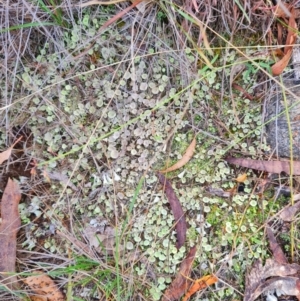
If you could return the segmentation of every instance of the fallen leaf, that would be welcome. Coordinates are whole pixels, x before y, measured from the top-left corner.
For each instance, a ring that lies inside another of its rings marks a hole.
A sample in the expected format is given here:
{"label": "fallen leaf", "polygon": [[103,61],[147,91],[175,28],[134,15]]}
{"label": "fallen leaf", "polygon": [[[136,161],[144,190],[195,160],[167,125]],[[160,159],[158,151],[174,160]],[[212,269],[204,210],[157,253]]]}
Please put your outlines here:
{"label": "fallen leaf", "polygon": [[266,232],[268,239],[271,251],[272,251],[273,257],[277,262],[281,264],[285,264],[288,263],[288,262],[284,253],[282,249],[276,240],[276,239],[272,230],[270,227],[266,227]]}
{"label": "fallen leaf", "polygon": [[[298,202],[292,206],[288,206],[282,210],[279,216],[283,221],[290,222],[294,220],[295,215],[299,212],[300,208],[300,202]],[[294,195],[294,199],[295,201],[295,197]],[[297,194],[296,196],[298,196]]]}
{"label": "fallen leaf", "polygon": [[2,197],[1,206],[1,212],[2,222],[0,226],[0,282],[7,284],[8,287],[12,288],[17,286],[17,277],[13,275],[15,272],[16,252],[17,248],[16,246],[17,242],[16,243],[17,234],[19,230],[21,223],[18,208],[19,202],[21,198],[20,190],[18,184],[14,181],[8,178],[8,182],[5,189]]}
{"label": "fallen leaf", "polygon": [[247,179],[247,174],[245,173],[241,175],[234,180],[239,183],[244,183]]}
{"label": "fallen leaf", "polygon": [[186,236],[187,226],[183,210],[179,201],[171,185],[171,184],[162,174],[158,173],[158,177],[160,184],[162,184],[166,195],[173,213],[176,225],[175,227],[177,235],[177,241],[176,246],[178,250],[185,242]]}
{"label": "fallen leaf", "polygon": [[[267,259],[265,264],[263,267],[261,260],[257,260],[253,265],[251,270],[246,277],[246,283],[244,295],[244,301],[253,301],[257,299],[262,293],[266,292],[271,289],[272,283],[276,283],[277,280],[283,280],[287,276],[294,275],[300,271],[300,266],[297,264],[281,264],[276,261],[272,259]],[[280,287],[280,281],[276,284]],[[284,289],[285,287],[288,282],[284,284]]]}
{"label": "fallen leaf", "polygon": [[293,49],[295,43],[297,39],[298,33],[297,35],[298,29],[298,27],[295,18],[295,10],[294,7],[291,11],[291,17],[289,18],[288,29],[288,33],[284,50],[284,54],[287,54],[290,49]]}
{"label": "fallen leaf", "polygon": [[182,301],[186,301],[194,294],[198,291],[203,289],[217,282],[218,280],[218,278],[216,276],[212,275],[207,275],[209,276],[205,276],[195,281],[194,283],[182,300]]}
{"label": "fallen leaf", "polygon": [[161,173],[165,173],[173,171],[178,169],[185,165],[185,164],[189,162],[189,161],[193,156],[196,146],[196,137],[194,137],[192,141],[186,150],[185,154],[182,157],[179,161],[172,166],[166,169],[159,171]]}
{"label": "fallen leaf", "polygon": [[277,62],[271,67],[272,74],[273,76],[277,76],[281,74],[288,64],[290,59],[292,55],[292,49],[289,49],[285,55],[284,55],[282,59],[281,59]]}
{"label": "fallen leaf", "polygon": [[179,299],[187,290],[190,286],[192,282],[189,278],[196,252],[196,247],[192,247],[194,248],[191,248],[188,254],[181,264],[178,272],[175,278],[165,292],[162,298],[162,301],[174,301]]}
{"label": "fallen leaf", "polygon": [[[284,173],[290,174],[290,162],[288,161],[266,161],[249,159],[239,158],[234,158],[230,157],[225,159],[228,163],[238,165],[240,166],[267,172],[272,173],[280,174],[282,172],[286,172]],[[294,161],[292,162],[293,166],[293,175],[300,175],[300,161]]]}
{"label": "fallen leaf", "polygon": [[24,136],[20,136],[13,144],[13,145],[6,150],[0,153],[0,164],[1,164],[5,161],[9,159],[11,155],[11,153],[14,147],[23,137]]}
{"label": "fallen leaf", "polygon": [[[38,296],[34,296],[35,300],[60,301],[64,301],[65,299],[64,295],[63,294],[59,289],[52,279],[47,275],[45,274],[39,273],[39,275],[27,277],[26,279],[23,279],[23,282],[31,288],[31,290]],[[40,299],[35,299],[38,298]]]}
{"label": "fallen leaf", "polygon": [[272,75],[275,76],[280,75],[288,64],[293,52],[293,47],[296,41],[297,37],[297,24],[295,20],[295,11],[293,8],[291,11],[291,15],[289,19],[288,28],[288,34],[285,45],[284,52],[284,56],[277,62],[271,67]]}

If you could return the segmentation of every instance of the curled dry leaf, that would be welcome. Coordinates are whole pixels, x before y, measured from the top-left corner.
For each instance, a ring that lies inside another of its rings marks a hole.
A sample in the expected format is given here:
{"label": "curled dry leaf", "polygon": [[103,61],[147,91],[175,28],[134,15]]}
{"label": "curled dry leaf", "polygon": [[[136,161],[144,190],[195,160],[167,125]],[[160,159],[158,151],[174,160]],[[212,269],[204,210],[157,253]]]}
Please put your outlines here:
{"label": "curled dry leaf", "polygon": [[295,18],[295,11],[294,7],[291,11],[291,17],[289,18],[288,29],[288,34],[286,40],[286,44],[284,50],[284,54],[287,54],[290,49],[293,49],[295,43],[298,35],[297,33],[298,31],[298,27]]}
{"label": "curled dry leaf", "polygon": [[288,64],[293,52],[293,47],[296,41],[297,37],[297,24],[295,20],[295,9],[291,9],[291,15],[289,19],[288,30],[288,35],[286,40],[286,44],[284,50],[284,56],[277,62],[271,67],[272,75],[276,76],[281,74],[285,68]]}
{"label": "curled dry leaf", "polygon": [[[39,273],[39,275],[27,277],[26,279],[23,279],[23,282],[31,288],[31,290],[38,296],[34,296],[36,301],[37,300],[58,301],[64,301],[66,300],[63,294],[59,289],[52,279],[47,275],[45,274]],[[38,299],[35,298],[40,298]]]}
{"label": "curled dry leaf", "polygon": [[0,164],[2,164],[2,163],[10,158],[11,154],[12,151],[14,146],[24,137],[22,136],[20,136],[13,144],[13,145],[6,150],[0,153]]}
{"label": "curled dry leaf", "polygon": [[[290,174],[290,162],[288,161],[266,161],[249,159],[239,158],[234,158],[228,157],[230,158],[225,158],[228,163],[237,165],[249,168],[267,172],[280,174],[282,172],[286,172],[284,173]],[[292,174],[295,175],[300,175],[300,161],[294,161],[292,162],[293,166],[293,170]]]}
{"label": "curled dry leaf", "polygon": [[205,276],[197,280],[196,280],[187,293],[182,300],[182,301],[186,301],[194,294],[200,290],[201,290],[217,282],[218,280],[218,278],[216,276],[212,275],[207,275],[209,276]]}
{"label": "curled dry leaf", "polygon": [[292,49],[289,49],[285,55],[284,55],[282,59],[281,59],[277,62],[271,67],[272,74],[273,76],[277,76],[281,74],[288,64],[292,55]]}
{"label": "curled dry leaf", "polygon": [[189,162],[189,161],[193,156],[196,146],[196,136],[195,136],[192,141],[188,148],[187,149],[185,153],[179,161],[172,166],[169,167],[169,168],[159,171],[161,173],[165,173],[177,170],[178,169],[185,165],[185,164]]}
{"label": "curled dry leaf", "polygon": [[174,279],[169,287],[165,292],[162,298],[162,301],[174,301],[179,299],[187,290],[190,286],[192,282],[189,277],[196,252],[196,247],[192,247],[194,248],[191,248],[188,254],[181,264],[178,272],[175,279]]}
{"label": "curled dry leaf", "polygon": [[10,288],[16,288],[17,280],[16,276],[8,275],[15,272],[16,252],[17,248],[16,246],[17,242],[16,240],[18,231],[21,224],[18,208],[19,202],[21,198],[21,195],[18,184],[12,180],[8,178],[8,182],[3,194],[1,204],[1,212],[2,222],[0,228],[0,282],[5,283]]}
{"label": "curled dry leaf", "polygon": [[176,223],[175,230],[176,228],[177,237],[177,241],[176,245],[177,249],[178,249],[183,246],[184,242],[185,242],[186,236],[187,227],[185,218],[184,213],[178,198],[177,197],[171,185],[171,184],[162,174],[158,173],[158,177],[160,184],[164,185],[164,190],[171,207],[174,217]]}

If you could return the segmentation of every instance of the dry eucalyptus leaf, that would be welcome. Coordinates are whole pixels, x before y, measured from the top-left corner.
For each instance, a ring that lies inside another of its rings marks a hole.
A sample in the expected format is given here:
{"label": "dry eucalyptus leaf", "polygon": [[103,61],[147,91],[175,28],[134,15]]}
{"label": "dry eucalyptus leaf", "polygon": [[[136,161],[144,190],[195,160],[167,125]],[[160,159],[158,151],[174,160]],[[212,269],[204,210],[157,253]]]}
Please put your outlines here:
{"label": "dry eucalyptus leaf", "polygon": [[165,173],[173,171],[178,169],[185,165],[185,164],[189,162],[189,161],[193,156],[196,146],[196,137],[194,137],[191,143],[186,150],[185,154],[182,157],[178,162],[166,169],[159,171],[161,173]]}
{"label": "dry eucalyptus leaf", "polygon": [[[39,273],[39,275],[27,277],[26,279],[23,279],[23,282],[31,288],[31,290],[38,296],[34,296],[35,300],[39,300],[44,301],[44,300],[51,301],[64,301],[66,300],[63,294],[54,282],[48,275]],[[40,299],[35,299],[38,298]]]}
{"label": "dry eucalyptus leaf", "polygon": [[195,257],[196,251],[196,247],[192,247],[194,248],[191,248],[185,259],[183,260],[181,264],[178,272],[175,279],[172,282],[170,286],[166,290],[162,298],[162,301],[174,301],[179,299],[187,290],[191,284],[192,282],[189,277],[191,272],[193,262]]}
{"label": "dry eucalyptus leaf", "polygon": [[[290,174],[291,171],[290,166],[290,162],[288,161],[266,161],[249,159],[241,158],[236,158],[228,157],[230,158],[226,158],[226,161],[231,164],[239,165],[240,166],[267,172],[272,173],[280,174],[282,172],[286,172],[284,173]],[[295,175],[300,175],[300,161],[292,161],[293,165],[292,174]]]}
{"label": "dry eucalyptus leaf", "polygon": [[297,37],[297,24],[295,20],[295,9],[291,9],[291,15],[289,19],[288,30],[288,35],[286,40],[286,44],[284,50],[284,55],[282,59],[277,62],[271,67],[272,75],[276,76],[281,74],[285,68],[287,66],[292,55],[294,45],[296,41]]}
{"label": "dry eucalyptus leaf", "polygon": [[292,49],[289,49],[285,55],[277,62],[271,67],[272,74],[273,76],[277,76],[280,75],[287,66],[289,62],[292,55]]}
{"label": "dry eucalyptus leaf", "polygon": [[280,246],[277,242],[272,230],[270,227],[267,227],[266,230],[267,235],[271,251],[272,251],[273,257],[277,262],[281,264],[285,264],[288,263],[288,262],[281,247]]}
{"label": "dry eucalyptus leaf", "polygon": [[18,184],[14,181],[8,178],[8,182],[5,189],[2,197],[1,206],[1,212],[2,222],[0,226],[0,282],[7,284],[8,287],[12,288],[16,286],[17,281],[17,277],[8,275],[15,272],[16,253],[17,247],[16,248],[17,241],[16,243],[17,234],[21,225],[21,222],[18,209],[19,202],[21,198],[20,190]]}
{"label": "dry eucalyptus leaf", "polygon": [[163,188],[168,200],[173,213],[176,225],[175,226],[177,237],[177,241],[176,245],[177,249],[181,248],[184,244],[186,239],[187,225],[184,213],[181,205],[179,200],[174,191],[171,184],[162,174],[158,173],[158,178],[161,185],[163,185]]}
{"label": "dry eucalyptus leaf", "polygon": [[194,294],[200,290],[204,289],[209,286],[217,282],[218,280],[218,278],[216,276],[212,275],[208,275],[203,277],[202,277],[194,282],[182,300],[182,301],[186,301]]}

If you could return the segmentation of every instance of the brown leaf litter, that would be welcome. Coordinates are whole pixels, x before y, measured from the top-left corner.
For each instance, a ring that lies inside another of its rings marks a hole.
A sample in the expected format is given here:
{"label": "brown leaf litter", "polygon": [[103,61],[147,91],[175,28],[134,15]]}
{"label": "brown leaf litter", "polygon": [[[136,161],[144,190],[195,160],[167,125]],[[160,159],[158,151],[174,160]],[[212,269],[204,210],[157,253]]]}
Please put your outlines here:
{"label": "brown leaf litter", "polygon": [[21,199],[21,195],[20,190],[18,184],[14,181],[8,178],[8,182],[4,191],[1,202],[1,212],[2,222],[0,226],[0,277],[1,283],[5,284],[11,289],[17,287],[17,277],[13,275],[15,272],[15,268],[17,245],[17,234],[21,225],[21,222],[18,209],[18,206]]}
{"label": "brown leaf litter", "polygon": [[292,55],[294,45],[296,41],[298,35],[297,32],[298,28],[295,18],[295,10],[293,7],[290,12],[290,16],[288,26],[288,37],[287,35],[284,51],[284,56],[277,62],[271,67],[272,75],[276,76],[281,74],[288,64]]}
{"label": "brown leaf litter", "polygon": [[180,160],[173,165],[163,170],[159,171],[161,173],[165,173],[169,172],[174,171],[182,167],[190,161],[190,160],[193,156],[196,146],[196,135],[186,150],[185,154],[184,154]]}
{"label": "brown leaf litter", "polygon": [[267,236],[269,240],[270,248],[273,254],[273,258],[267,259],[265,264],[263,267],[261,260],[257,260],[253,265],[251,270],[246,277],[246,285],[244,295],[244,301],[255,301],[261,294],[273,296],[273,300],[275,298],[274,294],[275,292],[280,295],[295,296],[300,301],[300,280],[299,276],[300,269],[300,265],[296,264],[289,264],[280,246],[277,242],[272,230],[268,226],[267,231]]}
{"label": "brown leaf litter", "polygon": [[200,290],[204,289],[209,286],[217,282],[218,280],[218,278],[216,276],[212,275],[206,275],[208,276],[201,277],[201,278],[196,280],[186,294],[182,300],[182,301],[186,301],[194,294]]}
{"label": "brown leaf litter", "polygon": [[158,173],[158,178],[161,185],[163,185],[163,190],[164,190],[168,200],[173,213],[176,225],[175,226],[177,237],[177,241],[176,245],[177,249],[181,248],[184,244],[186,239],[187,226],[183,210],[181,206],[180,202],[173,189],[171,184],[162,174]]}
{"label": "brown leaf litter", "polygon": [[31,289],[36,295],[29,296],[32,301],[62,301],[66,300],[63,294],[51,278],[47,275],[42,273],[38,273],[38,275],[31,276],[26,278],[27,279],[23,279],[23,282],[31,288]]}
{"label": "brown leaf litter", "polygon": [[[228,163],[237,165],[257,170],[264,171],[271,173],[281,174],[279,173],[284,172],[287,174],[291,174],[291,170],[293,175],[300,175],[300,161],[280,161],[276,160],[270,161],[256,160],[245,158],[235,158],[229,157],[225,159]],[[291,167],[291,163],[292,165],[293,163],[292,168]]]}
{"label": "brown leaf litter", "polygon": [[173,301],[177,300],[182,296],[183,296],[190,286],[192,282],[193,281],[189,278],[191,271],[193,262],[195,257],[196,251],[196,247],[192,247],[186,257],[182,262],[178,271],[175,278],[170,285],[166,290],[162,298],[162,301]]}
{"label": "brown leaf litter", "polygon": [[210,285],[214,284],[218,281],[217,277],[213,275],[209,275],[202,277],[194,282],[190,277],[190,274],[192,269],[192,265],[195,258],[196,250],[197,250],[195,246],[190,249],[190,250],[186,257],[182,262],[178,271],[175,278],[170,285],[166,290],[162,298],[162,301],[173,301],[178,300],[184,295],[182,301],[186,301],[194,294],[198,291],[205,288]]}

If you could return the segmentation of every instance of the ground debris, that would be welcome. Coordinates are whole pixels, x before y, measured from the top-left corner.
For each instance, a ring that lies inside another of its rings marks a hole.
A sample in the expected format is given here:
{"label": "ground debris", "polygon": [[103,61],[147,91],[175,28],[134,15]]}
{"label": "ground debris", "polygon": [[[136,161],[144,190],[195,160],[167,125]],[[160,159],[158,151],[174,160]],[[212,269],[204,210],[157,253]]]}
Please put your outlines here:
{"label": "ground debris", "polygon": [[196,252],[196,247],[192,247],[186,257],[182,262],[180,266],[179,270],[175,278],[169,287],[165,292],[162,298],[162,301],[173,301],[177,300],[187,291],[190,286],[192,282],[193,281],[189,278]]}
{"label": "ground debris", "polygon": [[171,184],[162,174],[158,173],[158,176],[160,184],[163,185],[163,188],[165,192],[173,213],[176,225],[177,241],[176,247],[178,249],[184,245],[186,238],[187,226],[183,210],[180,203],[178,198],[175,193],[171,185]]}
{"label": "ground debris", "polygon": [[29,286],[36,295],[29,297],[32,299],[30,300],[39,301],[62,301],[66,300],[63,294],[59,289],[52,279],[47,275],[46,274],[38,273],[38,275],[27,277],[26,279],[22,279],[24,283]]}
{"label": "ground debris", "polygon": [[281,174],[279,173],[284,172],[288,174],[292,173],[294,175],[300,175],[300,161],[293,161],[292,163],[293,165],[291,169],[291,163],[288,161],[275,161],[277,160],[270,161],[256,160],[244,158],[235,158],[229,157],[225,159],[228,163],[238,165],[240,166],[267,172],[272,173]]}
{"label": "ground debris", "polygon": [[163,170],[159,171],[161,173],[165,173],[177,170],[183,166],[188,163],[193,156],[196,146],[196,135],[186,150],[185,154],[184,154],[180,160],[173,165]]}
{"label": "ground debris", "polygon": [[21,198],[21,195],[18,184],[14,181],[8,178],[8,182],[4,191],[1,203],[1,212],[2,222],[0,228],[0,278],[1,282],[5,284],[10,288],[17,288],[17,277],[11,274],[15,274],[15,268],[17,244],[17,234],[21,225],[21,222],[18,209],[19,202]]}
{"label": "ground debris", "polygon": [[290,275],[294,275],[300,271],[300,265],[296,264],[289,264],[280,246],[277,242],[271,228],[267,227],[267,236],[269,240],[271,250],[273,254],[273,259],[267,259],[264,267],[261,260],[257,260],[253,265],[251,270],[246,277],[246,286],[244,296],[244,301],[254,301],[262,294],[271,294],[276,292],[282,295],[296,296],[300,301],[300,279]]}

